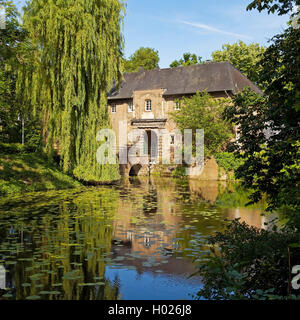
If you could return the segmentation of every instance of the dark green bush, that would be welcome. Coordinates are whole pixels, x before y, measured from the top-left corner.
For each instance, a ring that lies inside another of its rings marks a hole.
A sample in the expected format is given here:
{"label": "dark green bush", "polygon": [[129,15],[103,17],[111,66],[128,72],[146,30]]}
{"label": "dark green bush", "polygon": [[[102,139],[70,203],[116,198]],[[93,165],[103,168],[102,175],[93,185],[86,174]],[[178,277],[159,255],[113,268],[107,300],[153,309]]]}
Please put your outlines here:
{"label": "dark green bush", "polygon": [[257,299],[258,295],[266,297],[268,294],[280,297],[285,298],[292,294],[298,294],[298,292],[293,292],[290,285],[290,264],[296,263],[300,261],[300,250],[287,251],[291,244],[300,242],[300,235],[286,229],[278,231],[275,229],[271,231],[257,229],[235,220],[229,224],[223,233],[218,233],[209,239],[209,243],[212,247],[206,261],[198,266],[198,274],[202,277],[204,285],[197,295],[198,298],[213,299]]}
{"label": "dark green bush", "polygon": [[223,152],[219,153],[213,154],[219,166],[223,168],[226,172],[227,173],[236,171],[243,163],[243,160],[239,158],[236,157],[233,153],[227,152]]}
{"label": "dark green bush", "polygon": [[37,145],[33,143],[23,145],[18,143],[1,143],[0,141],[0,153],[3,154],[23,154],[32,153],[38,151]]}
{"label": "dark green bush", "polygon": [[25,152],[26,150],[25,146],[21,144],[14,143],[8,144],[10,143],[0,143],[0,153],[5,154],[20,154]]}
{"label": "dark green bush", "polygon": [[171,176],[174,177],[182,177],[187,176],[186,172],[186,168],[181,166],[179,166],[172,172]]}

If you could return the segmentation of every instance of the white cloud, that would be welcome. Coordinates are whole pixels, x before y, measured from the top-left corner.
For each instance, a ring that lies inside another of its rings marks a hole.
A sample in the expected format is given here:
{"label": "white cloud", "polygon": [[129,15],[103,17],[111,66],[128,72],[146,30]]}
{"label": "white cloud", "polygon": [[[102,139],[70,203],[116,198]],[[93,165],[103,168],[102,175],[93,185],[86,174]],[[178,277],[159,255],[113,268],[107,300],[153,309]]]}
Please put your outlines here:
{"label": "white cloud", "polygon": [[218,33],[221,34],[228,35],[239,38],[252,39],[252,37],[245,35],[230,32],[215,28],[211,26],[204,24],[191,22],[180,20],[179,20],[176,22],[194,27],[197,28],[209,31],[214,33]]}

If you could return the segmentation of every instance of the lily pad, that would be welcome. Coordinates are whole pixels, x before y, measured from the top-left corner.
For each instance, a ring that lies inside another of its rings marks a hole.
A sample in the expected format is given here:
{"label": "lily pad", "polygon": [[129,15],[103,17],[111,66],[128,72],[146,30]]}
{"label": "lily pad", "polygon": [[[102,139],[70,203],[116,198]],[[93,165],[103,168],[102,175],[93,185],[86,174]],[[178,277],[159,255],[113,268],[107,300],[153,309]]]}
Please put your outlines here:
{"label": "lily pad", "polygon": [[51,285],[54,287],[62,286],[62,283],[56,283]]}
{"label": "lily pad", "polygon": [[23,283],[22,286],[25,287],[31,287],[31,283]]}
{"label": "lily pad", "polygon": [[32,296],[30,296],[26,297],[26,300],[39,300],[42,298],[40,296],[34,295]]}
{"label": "lily pad", "polygon": [[62,293],[59,291],[50,291],[49,294],[54,295],[58,295]]}

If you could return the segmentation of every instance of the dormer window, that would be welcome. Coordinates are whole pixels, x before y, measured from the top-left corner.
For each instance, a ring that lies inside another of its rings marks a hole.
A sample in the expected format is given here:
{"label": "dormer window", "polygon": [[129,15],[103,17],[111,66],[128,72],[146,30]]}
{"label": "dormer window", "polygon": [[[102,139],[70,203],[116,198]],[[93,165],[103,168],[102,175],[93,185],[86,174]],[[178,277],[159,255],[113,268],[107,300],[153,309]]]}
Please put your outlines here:
{"label": "dormer window", "polygon": [[178,101],[176,102],[174,102],[174,109],[175,111],[179,111],[181,109],[180,104],[180,102]]}
{"label": "dormer window", "polygon": [[128,104],[128,112],[130,112],[130,113],[134,111],[134,106],[132,102]]}
{"label": "dormer window", "polygon": [[111,111],[112,113],[116,113],[116,105],[112,105],[111,107]]}
{"label": "dormer window", "polygon": [[150,112],[152,111],[152,105],[151,100],[146,100],[145,103],[145,111]]}

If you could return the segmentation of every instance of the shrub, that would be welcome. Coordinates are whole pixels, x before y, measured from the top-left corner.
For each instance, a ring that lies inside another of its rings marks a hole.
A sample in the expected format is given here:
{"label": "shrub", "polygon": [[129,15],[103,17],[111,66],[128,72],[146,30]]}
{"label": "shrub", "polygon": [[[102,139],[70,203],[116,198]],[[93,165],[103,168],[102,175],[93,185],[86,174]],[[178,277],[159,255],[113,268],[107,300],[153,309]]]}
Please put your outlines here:
{"label": "shrub", "polygon": [[240,223],[238,219],[228,224],[224,233],[219,233],[209,238],[209,243],[212,247],[206,261],[198,266],[198,273],[203,279],[204,286],[197,294],[198,298],[213,299],[257,299],[259,295],[263,296],[267,298],[268,294],[284,298],[297,293],[292,291],[290,287],[290,270],[291,258],[295,262],[300,260],[300,250],[296,250],[292,251],[292,257],[289,253],[288,249],[292,243],[299,243],[300,237],[299,233],[295,233],[286,229],[277,231],[275,226],[272,231],[262,230],[249,226],[245,223]]}
{"label": "shrub", "polygon": [[187,176],[186,169],[185,167],[179,166],[172,172],[171,176],[174,177],[182,177]]}
{"label": "shrub", "polygon": [[239,158],[238,158],[232,153],[226,152],[222,152],[220,153],[216,153],[214,156],[219,166],[220,167],[224,169],[226,173],[234,172],[243,164],[243,160]]}
{"label": "shrub", "polygon": [[7,144],[9,143],[0,143],[0,153],[7,154],[20,154],[25,152],[26,151],[26,147],[24,145],[15,143]]}

